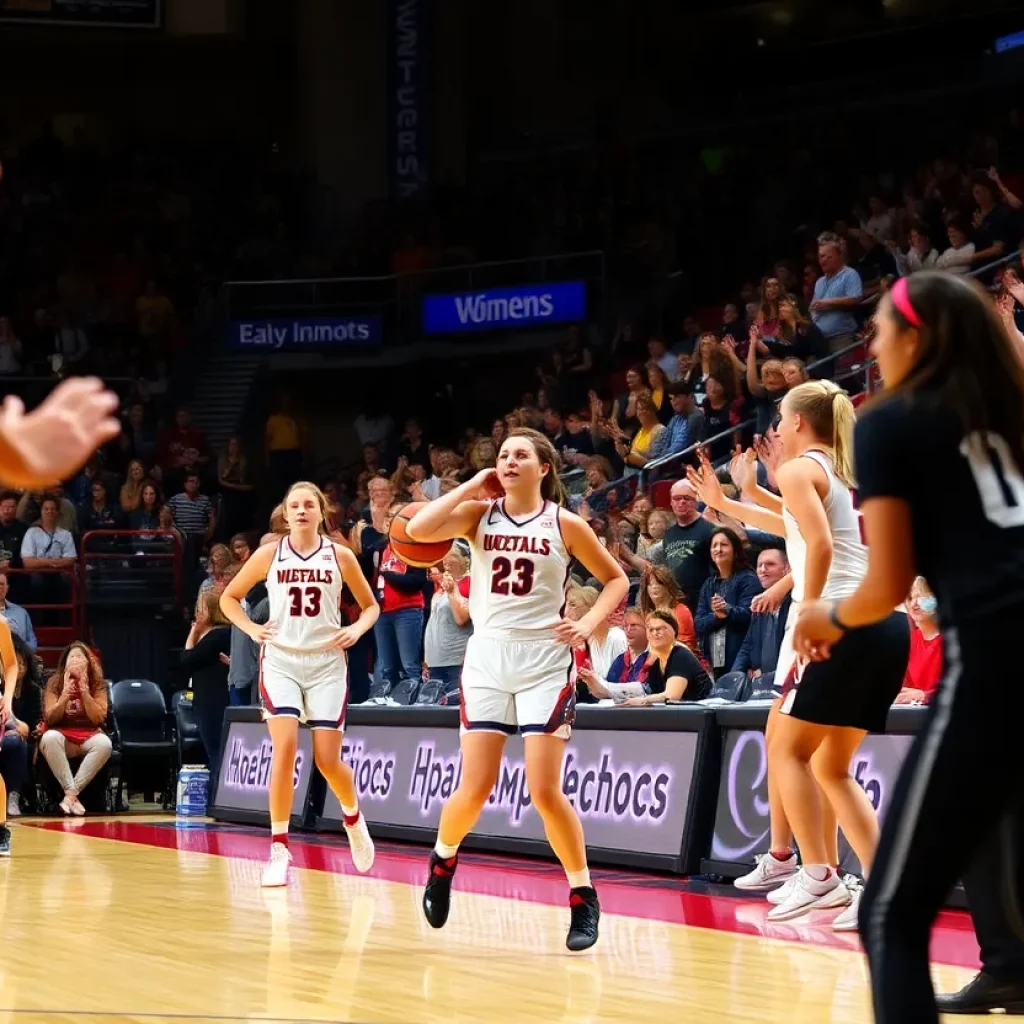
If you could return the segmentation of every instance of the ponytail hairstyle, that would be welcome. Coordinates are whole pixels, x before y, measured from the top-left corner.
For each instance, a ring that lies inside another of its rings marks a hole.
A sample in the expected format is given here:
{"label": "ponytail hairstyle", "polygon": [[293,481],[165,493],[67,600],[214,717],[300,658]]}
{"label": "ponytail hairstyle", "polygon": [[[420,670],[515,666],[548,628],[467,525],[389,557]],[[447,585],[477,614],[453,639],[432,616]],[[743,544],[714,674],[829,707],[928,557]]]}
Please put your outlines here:
{"label": "ponytail hairstyle", "polygon": [[524,427],[515,427],[510,430],[504,443],[513,438],[522,438],[530,443],[542,465],[547,464],[550,470],[541,480],[541,497],[558,505],[565,505],[566,493],[559,475],[561,460],[550,439],[545,435],[533,429]]}
{"label": "ponytail hairstyle", "polygon": [[854,407],[847,393],[832,381],[826,380],[807,381],[788,392],[785,401],[792,412],[802,417],[819,440],[831,449],[834,473],[849,488],[855,487],[853,460],[853,433],[856,416]]}
{"label": "ponytail hairstyle", "polygon": [[311,492],[316,499],[321,516],[321,520],[318,526],[318,533],[322,535],[326,534],[328,530],[328,517],[331,507],[325,495],[316,484],[306,481],[297,481],[289,487],[280,506],[283,519],[286,525],[290,530],[290,525],[287,521],[287,504],[291,494],[297,489],[305,489]]}

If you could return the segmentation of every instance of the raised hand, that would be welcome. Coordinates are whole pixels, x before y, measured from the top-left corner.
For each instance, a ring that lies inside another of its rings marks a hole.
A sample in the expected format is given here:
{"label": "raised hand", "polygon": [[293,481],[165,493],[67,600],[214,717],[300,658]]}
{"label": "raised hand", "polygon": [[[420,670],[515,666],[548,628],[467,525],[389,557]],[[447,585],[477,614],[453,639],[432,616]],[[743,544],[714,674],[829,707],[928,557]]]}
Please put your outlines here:
{"label": "raised hand", "polygon": [[699,469],[691,466],[687,466],[687,478],[696,493],[699,500],[709,507],[721,511],[724,507],[726,499],[720,483],[711,465],[706,449],[702,448],[698,450]]}
{"label": "raised hand", "polygon": [[479,500],[489,500],[504,495],[504,489],[498,480],[497,471],[494,467],[488,467],[478,472],[468,483],[468,498]]}
{"label": "raised hand", "polygon": [[120,424],[115,415],[119,402],[117,395],[107,390],[98,378],[74,378],[61,383],[38,408],[26,415],[21,399],[8,395],[0,409],[0,474],[7,483],[28,488],[40,488],[70,476],[100,447],[120,433]]}
{"label": "raised hand", "polygon": [[750,497],[757,489],[757,458],[753,449],[749,448],[744,452],[738,445],[729,467],[730,475],[734,483],[741,493]]}

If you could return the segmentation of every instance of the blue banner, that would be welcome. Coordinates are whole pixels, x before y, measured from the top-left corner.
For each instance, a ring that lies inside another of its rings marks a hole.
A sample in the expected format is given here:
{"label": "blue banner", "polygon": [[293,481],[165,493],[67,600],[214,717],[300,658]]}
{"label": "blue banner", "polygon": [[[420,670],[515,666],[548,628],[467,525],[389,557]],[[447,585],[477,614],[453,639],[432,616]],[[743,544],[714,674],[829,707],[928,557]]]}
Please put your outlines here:
{"label": "blue banner", "polygon": [[374,315],[353,317],[317,317],[258,319],[234,321],[229,325],[228,344],[231,349],[239,351],[289,351],[331,349],[375,345],[382,340],[382,317]]}
{"label": "blue banner", "polygon": [[581,281],[574,281],[489,289],[482,291],[448,295],[426,296],[423,306],[423,326],[425,334],[443,334],[473,331],[500,330],[585,320],[586,316],[586,284]]}
{"label": "blue banner", "polygon": [[396,198],[408,198],[416,195],[429,184],[429,111],[430,0],[388,0],[388,140],[391,195]]}

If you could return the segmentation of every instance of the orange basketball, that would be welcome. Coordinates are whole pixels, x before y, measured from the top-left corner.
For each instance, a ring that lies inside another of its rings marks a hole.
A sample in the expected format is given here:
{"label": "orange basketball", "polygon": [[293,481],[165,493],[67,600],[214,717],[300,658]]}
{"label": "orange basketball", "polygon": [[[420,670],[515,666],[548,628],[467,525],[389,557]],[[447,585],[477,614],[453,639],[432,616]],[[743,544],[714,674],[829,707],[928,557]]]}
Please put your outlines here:
{"label": "orange basketball", "polygon": [[420,509],[425,506],[426,502],[414,502],[404,506],[394,517],[389,532],[389,539],[392,550],[408,566],[427,569],[440,562],[450,550],[453,542],[449,540],[423,543],[417,542],[409,538],[406,529],[408,523]]}

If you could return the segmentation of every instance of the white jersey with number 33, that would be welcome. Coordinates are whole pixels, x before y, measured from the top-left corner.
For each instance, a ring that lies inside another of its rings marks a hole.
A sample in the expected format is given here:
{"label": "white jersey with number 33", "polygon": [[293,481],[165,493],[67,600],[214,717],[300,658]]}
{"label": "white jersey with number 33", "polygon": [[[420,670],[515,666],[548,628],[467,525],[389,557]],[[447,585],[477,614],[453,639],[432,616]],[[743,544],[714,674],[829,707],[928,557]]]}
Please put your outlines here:
{"label": "white jersey with number 33", "polygon": [[344,581],[333,543],[321,536],[319,548],[304,557],[294,551],[289,538],[285,537],[279,543],[266,580],[269,604],[269,621],[275,624],[275,633],[270,643],[276,647],[293,652],[314,652],[326,646],[341,627],[340,604]]}
{"label": "white jersey with number 33", "polygon": [[469,603],[474,635],[510,640],[550,639],[554,628],[562,618],[571,557],[563,540],[557,504],[547,501],[535,516],[517,521],[506,513],[504,498],[493,502],[481,518],[471,542],[471,578]]}

